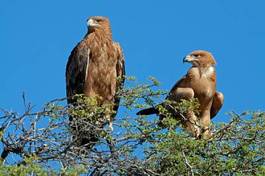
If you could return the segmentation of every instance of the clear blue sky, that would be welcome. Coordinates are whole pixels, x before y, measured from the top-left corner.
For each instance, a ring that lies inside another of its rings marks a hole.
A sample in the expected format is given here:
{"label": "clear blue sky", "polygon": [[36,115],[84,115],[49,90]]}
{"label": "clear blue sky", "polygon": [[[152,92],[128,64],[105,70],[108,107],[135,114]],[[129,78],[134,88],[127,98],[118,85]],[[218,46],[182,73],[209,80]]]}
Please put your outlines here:
{"label": "clear blue sky", "polygon": [[86,17],[97,15],[108,16],[111,21],[114,40],[118,41],[122,45],[126,59],[126,65],[127,75],[135,75],[140,82],[144,82],[148,76],[155,76],[162,84],[161,89],[169,90],[178,79],[186,73],[190,65],[182,63],[182,58],[191,51],[195,49],[202,49],[211,51],[217,60],[218,88],[225,96],[225,103],[223,108],[216,118],[219,122],[226,117],[225,112],[233,111],[240,112],[247,110],[264,110],[265,100],[265,77],[265,21],[265,0],[259,0],[252,1],[246,0],[184,0],[180,1],[172,0],[135,0],[131,1],[119,0],[111,1],[95,0],[63,1],[47,0],[43,1],[29,0],[0,0],[0,6],[0,93],[0,107],[12,110],[22,110],[22,91],[26,93],[28,101],[38,106],[52,99],[65,96],[65,66],[69,55],[73,47],[82,39],[86,32]]}

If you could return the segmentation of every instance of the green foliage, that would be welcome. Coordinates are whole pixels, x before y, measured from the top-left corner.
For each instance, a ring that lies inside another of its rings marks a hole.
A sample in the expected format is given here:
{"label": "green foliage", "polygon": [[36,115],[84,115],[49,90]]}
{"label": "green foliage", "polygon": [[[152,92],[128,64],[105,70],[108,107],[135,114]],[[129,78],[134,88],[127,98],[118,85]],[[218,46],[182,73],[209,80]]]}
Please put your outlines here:
{"label": "green foliage", "polygon": [[87,97],[81,94],[78,94],[74,96],[74,98],[76,101],[72,107],[70,108],[69,109],[69,115],[74,117],[83,118],[93,123],[97,123],[99,119],[103,120],[102,117],[103,116],[110,115],[114,113],[116,113],[112,110],[113,108],[111,107],[115,106],[111,103],[107,104],[105,102],[102,106],[101,103],[101,98],[99,97]]}
{"label": "green foliage", "polygon": [[264,141],[265,137],[265,125],[264,121],[265,117],[265,113],[254,112],[252,113],[245,113],[250,116],[248,120],[236,114],[231,114],[232,119],[230,123],[215,126],[216,131],[210,140],[195,140],[189,137],[185,133],[177,132],[172,130],[160,135],[160,143],[156,144],[152,152],[148,157],[151,162],[152,167],[158,168],[157,172],[163,175],[183,175],[187,174],[194,175],[228,175],[232,174],[239,175],[255,175],[264,173],[264,167],[265,145]]}
{"label": "green foliage", "polygon": [[[159,119],[155,116],[138,116],[134,115],[137,110],[156,105],[163,101],[166,92],[158,89],[159,82],[153,78],[150,78],[151,84],[137,84],[129,82],[127,87],[117,92],[121,98],[121,112],[114,121],[114,131],[108,130],[105,116],[116,112],[111,111],[113,104],[100,106],[100,97],[88,98],[78,94],[75,98],[76,102],[75,106],[66,105],[65,99],[59,99],[49,102],[39,112],[33,112],[32,107],[28,106],[23,114],[16,113],[3,110],[0,117],[1,141],[5,150],[1,153],[7,155],[3,158],[0,168],[0,175],[66,175],[73,176],[86,173],[92,175],[265,175],[265,112],[246,112],[242,114],[230,113],[231,119],[229,123],[216,123],[212,125],[213,136],[208,140],[197,140],[192,137],[181,128],[180,119],[176,118],[176,114],[183,114],[192,111],[198,114],[199,104],[197,99],[185,100],[177,103],[167,101],[158,106],[159,113],[165,117],[162,123],[168,128],[163,128],[157,125]],[[88,135],[97,133],[98,139],[91,149],[78,145],[72,136],[71,122],[67,121],[69,116],[77,118],[78,122],[76,133]],[[19,158],[14,163],[9,162],[12,154]],[[129,77],[127,81],[136,79]],[[55,168],[53,164],[59,166]]]}
{"label": "green foliage", "polygon": [[181,121],[184,120],[186,120],[185,114],[192,111],[193,112],[197,115],[199,114],[199,102],[197,98],[193,98],[189,100],[182,99],[180,102],[171,101],[167,100],[163,102],[163,104],[157,106],[160,116],[163,116],[163,118],[161,122],[161,126],[166,127],[170,129],[175,129],[176,127],[181,125]]}
{"label": "green foliage", "polygon": [[192,111],[196,114],[198,115],[199,113],[199,106],[200,106],[199,102],[197,98],[193,98],[189,100],[182,99],[180,103],[176,104],[176,108],[180,113],[184,114],[190,111]]}
{"label": "green foliage", "polygon": [[[3,165],[0,166],[0,175],[3,176],[9,175],[10,176],[21,176],[34,175],[47,176],[48,174],[48,172],[43,169],[42,168],[42,167],[33,161],[36,160],[35,155],[34,157],[26,158],[24,159],[24,163],[17,166]],[[53,175],[55,173],[50,172],[49,174]]]}
{"label": "green foliage", "polygon": [[78,176],[78,175],[86,173],[86,169],[83,165],[79,165],[75,167],[66,168],[60,169],[62,170],[58,173],[56,173],[64,176]]}

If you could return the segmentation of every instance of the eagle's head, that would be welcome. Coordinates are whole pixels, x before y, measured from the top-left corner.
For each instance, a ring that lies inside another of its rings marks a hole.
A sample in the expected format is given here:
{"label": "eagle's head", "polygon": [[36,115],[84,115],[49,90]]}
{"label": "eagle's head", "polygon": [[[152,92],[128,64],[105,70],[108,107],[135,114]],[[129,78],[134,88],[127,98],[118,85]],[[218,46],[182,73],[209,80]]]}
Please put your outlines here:
{"label": "eagle's head", "polygon": [[89,29],[102,28],[109,27],[109,19],[107,17],[97,16],[92,16],[94,17],[90,17],[87,21],[87,25]]}
{"label": "eagle's head", "polygon": [[193,66],[198,67],[211,67],[215,65],[216,63],[216,62],[213,56],[210,52],[202,50],[196,50],[192,52],[185,57],[184,56],[183,62],[188,62],[192,64]]}

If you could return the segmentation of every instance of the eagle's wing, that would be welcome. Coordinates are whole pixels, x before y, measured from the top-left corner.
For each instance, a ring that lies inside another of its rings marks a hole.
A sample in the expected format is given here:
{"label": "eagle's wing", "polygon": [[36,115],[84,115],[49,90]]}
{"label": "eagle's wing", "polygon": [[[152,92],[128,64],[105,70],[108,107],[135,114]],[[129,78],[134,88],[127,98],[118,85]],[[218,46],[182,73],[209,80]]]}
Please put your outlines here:
{"label": "eagle's wing", "polygon": [[[193,98],[194,94],[194,92],[191,88],[185,87],[187,82],[187,76],[185,76],[179,80],[172,88],[166,98],[167,100],[179,102],[182,99],[188,99]],[[137,115],[143,115],[158,114],[159,112],[157,108],[157,107],[161,105],[163,106],[166,104],[162,103],[158,105],[157,106],[141,110],[138,113],[137,111]],[[160,120],[162,120],[163,117],[161,116]]]}
{"label": "eagle's wing", "polygon": [[213,98],[213,101],[210,112],[211,119],[216,116],[217,112],[218,113],[222,106],[224,102],[224,97],[222,93],[220,92],[215,92],[215,94]]}
{"label": "eagle's wing", "polygon": [[168,95],[166,98],[167,99],[173,101],[179,102],[182,99],[190,99],[194,97],[194,93],[193,89],[188,86],[190,80],[188,76],[186,75],[183,77],[173,86]]}
{"label": "eagle's wing", "polygon": [[87,70],[89,62],[90,50],[88,47],[84,46],[80,46],[80,44],[78,44],[73,50],[70,55],[67,63],[66,70],[66,88],[68,100],[68,103],[73,103],[73,99],[72,98],[75,94],[79,94],[83,93],[86,78],[87,74]]}
{"label": "eagle's wing", "polygon": [[[192,80],[189,75],[186,75],[175,84],[171,90],[167,98],[167,99],[172,101],[179,102],[183,99],[188,100],[194,98],[195,93],[193,89],[190,87],[189,86],[189,82],[192,81]],[[173,116],[182,121],[182,123],[187,130],[192,133],[193,136],[198,137],[200,133],[200,129],[198,123],[198,119],[194,112],[190,110],[184,114],[182,114],[176,111],[174,108],[171,107],[167,109],[172,112]],[[162,121],[164,117],[162,116],[160,116],[160,122]]]}
{"label": "eagle's wing", "polygon": [[121,48],[119,44],[115,42],[114,41],[113,45],[117,55],[117,60],[116,71],[117,75],[116,90],[116,94],[114,98],[114,107],[113,109],[116,113],[117,111],[119,106],[120,98],[118,94],[117,94],[119,90],[123,87],[125,79],[125,61],[123,53]]}
{"label": "eagle's wing", "polygon": [[[180,102],[181,99],[185,99],[188,100],[192,98],[194,98],[194,90],[188,86],[188,82],[190,81],[189,77],[186,75],[177,82],[170,91],[166,99],[172,101],[176,102]],[[163,103],[159,104],[166,108],[169,112],[171,112],[174,117],[181,120],[185,128],[189,131],[195,136],[197,137],[199,135],[200,131],[199,127],[197,124],[197,118],[194,112],[190,111],[184,114],[180,114],[174,107],[168,104]],[[138,112],[137,115],[141,115],[158,114],[159,112],[157,106],[146,109],[144,109]],[[158,125],[164,128],[164,124],[162,122],[165,117],[166,119],[166,116],[162,114],[159,114],[159,120]]]}

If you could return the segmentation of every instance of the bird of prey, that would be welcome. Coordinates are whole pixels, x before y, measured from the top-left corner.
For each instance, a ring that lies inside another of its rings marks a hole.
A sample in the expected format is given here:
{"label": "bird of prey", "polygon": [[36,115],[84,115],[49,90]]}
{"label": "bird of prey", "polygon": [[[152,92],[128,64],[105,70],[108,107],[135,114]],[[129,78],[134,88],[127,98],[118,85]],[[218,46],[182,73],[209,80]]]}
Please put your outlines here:
{"label": "bird of prey", "polygon": [[[117,94],[117,90],[123,86],[125,73],[125,62],[121,47],[118,42],[113,42],[111,29],[109,20],[107,17],[97,16],[88,18],[87,22],[88,30],[82,41],[77,44],[69,56],[66,68],[66,89],[68,100],[68,104],[74,105],[77,99],[73,98],[76,94],[82,94],[87,97],[95,97],[97,100],[97,104],[102,107],[107,104],[114,104],[111,108],[112,111],[117,112],[120,100]],[[112,128],[113,117],[117,114],[113,113],[110,115],[105,115],[105,119],[110,123],[110,128]],[[95,141],[95,136],[85,137],[80,144],[84,144],[90,142],[90,140]],[[76,117],[70,117],[70,121],[72,121]]]}
{"label": "bird of prey", "polygon": [[[189,100],[193,98],[197,98],[199,102],[199,114],[197,115],[193,112],[187,112],[184,119],[179,113],[174,115],[175,117],[180,119],[186,129],[193,134],[194,137],[199,138],[203,138],[207,139],[212,135],[209,129],[210,121],[218,112],[221,108],[224,101],[224,97],[222,93],[216,91],[216,75],[215,66],[216,62],[213,56],[210,52],[202,50],[195,50],[186,56],[183,60],[183,62],[188,62],[192,64],[192,67],[188,70],[187,74],[178,81],[177,82],[170,91],[166,99],[172,101],[176,102],[180,102],[182,99]],[[142,115],[157,114],[160,115],[160,121],[165,117],[161,114],[159,114],[158,106],[153,107],[139,111],[137,114]],[[160,104],[167,109],[171,109],[164,103]]]}

